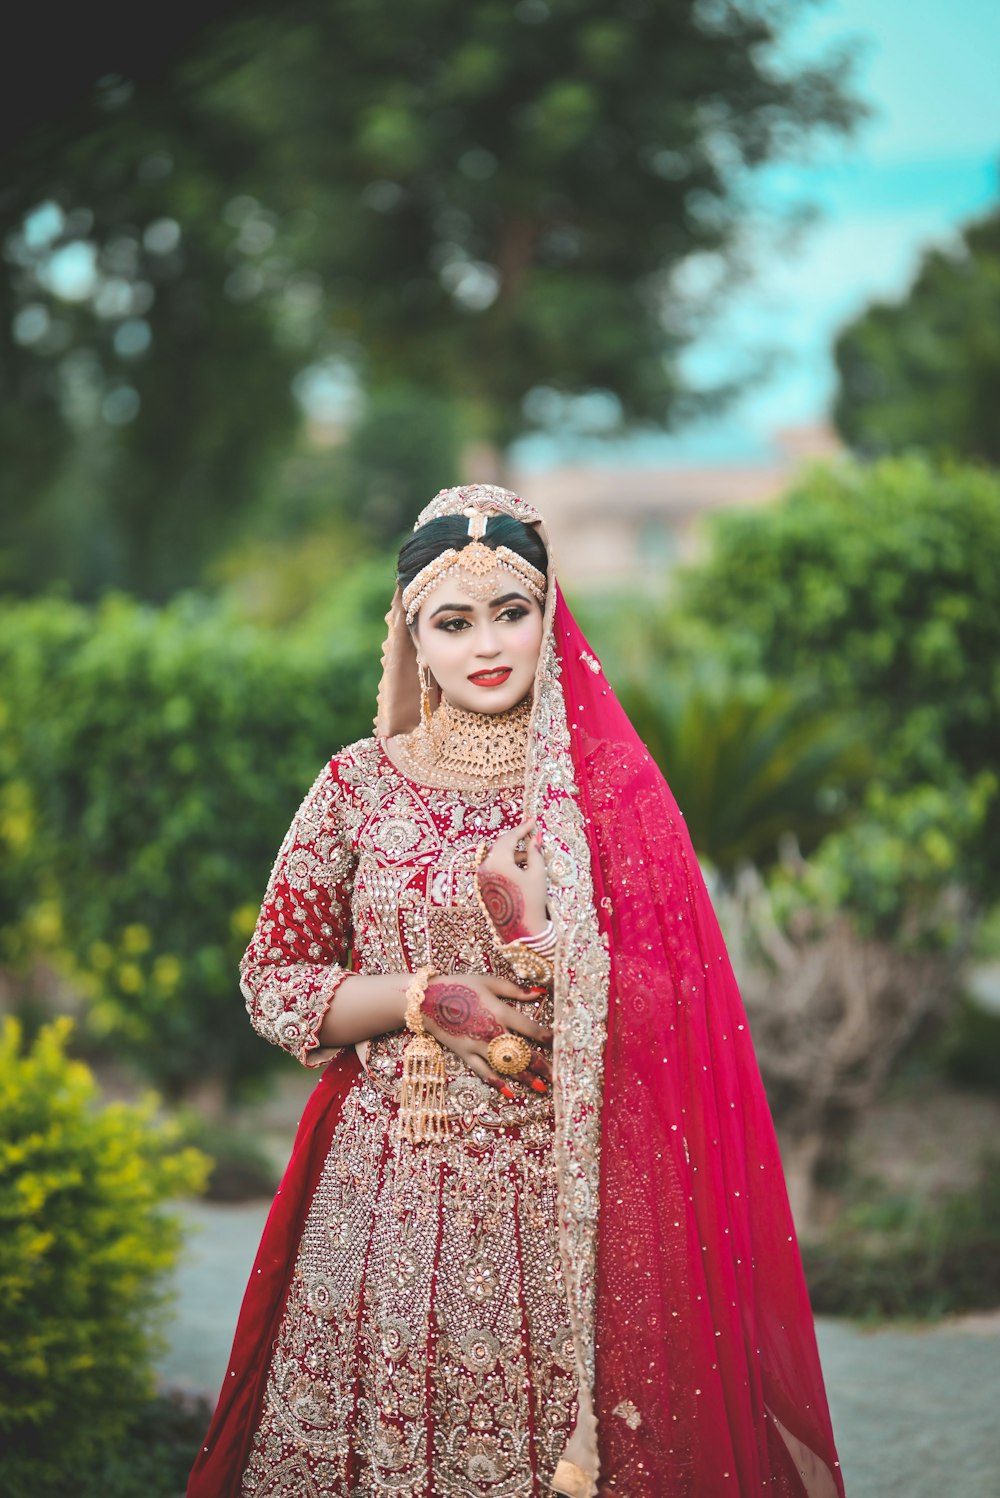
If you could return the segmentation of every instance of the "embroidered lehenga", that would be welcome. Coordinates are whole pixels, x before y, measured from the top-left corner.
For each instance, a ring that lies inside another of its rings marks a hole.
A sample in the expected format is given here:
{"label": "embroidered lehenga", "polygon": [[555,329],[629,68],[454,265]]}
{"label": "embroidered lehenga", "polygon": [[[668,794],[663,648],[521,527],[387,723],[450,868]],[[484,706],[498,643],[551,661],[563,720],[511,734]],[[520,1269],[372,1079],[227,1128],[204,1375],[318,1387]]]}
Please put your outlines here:
{"label": "embroidered lehenga", "polygon": [[[568,1437],[575,1397],[574,1356],[556,1242],[557,1203],[551,1157],[552,1097],[501,1098],[449,1051],[449,1141],[431,1150],[398,1144],[391,1128],[406,1034],[399,1031],[367,1045],[363,1075],[348,1097],[306,1222],[287,1306],[275,1344],[262,1417],[241,1489],[248,1498],[315,1493],[404,1494],[423,1492],[431,1469],[435,1492],[517,1498],[534,1492],[532,1473],[550,1477]],[[339,753],[309,794],[276,866],[244,975],[257,1027],[304,1052],[346,960],[349,932],[359,972],[413,971],[429,960],[440,973],[501,971],[485,915],[472,895],[472,861],[481,838],[518,826],[523,814],[523,785],[475,790],[431,788],[405,778],[373,739]]]}
{"label": "embroidered lehenga", "polygon": [[[574,1497],[701,1498],[768,1492],[787,1498],[834,1498],[843,1494],[809,1309],[774,1136],[737,989],[683,822],[661,775],[635,734],[561,596],[550,557],[543,644],[525,723],[524,773],[503,781],[436,784],[406,748],[419,723],[415,659],[397,593],[390,611],[375,735],[344,748],[317,777],[281,847],[241,974],[251,1018],[261,1033],[324,1072],[308,1106],[250,1278],[222,1397],[188,1489],[189,1498],[523,1498],[556,1490]],[[405,1031],[341,1052],[321,1051],[316,1033],[345,973],[410,972],[429,962],[441,973],[496,972],[514,979],[473,887],[476,848],[528,816],[543,830],[550,910],[559,936],[552,994],[529,1011],[554,1027],[553,1094],[501,1098],[448,1051],[448,1138],[411,1145],[393,1130]],[[536,511],[508,491],[473,486],[441,492],[416,523],[474,505],[543,526]]]}

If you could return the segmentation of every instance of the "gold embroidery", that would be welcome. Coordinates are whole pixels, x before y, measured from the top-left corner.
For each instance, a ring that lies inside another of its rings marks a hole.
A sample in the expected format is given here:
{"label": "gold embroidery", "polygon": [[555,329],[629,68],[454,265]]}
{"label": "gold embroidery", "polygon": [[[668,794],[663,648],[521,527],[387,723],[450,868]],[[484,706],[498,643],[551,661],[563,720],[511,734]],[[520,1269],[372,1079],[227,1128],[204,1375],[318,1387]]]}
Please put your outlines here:
{"label": "gold embroidery", "polygon": [[551,1158],[551,1129],[506,1132],[482,1150],[473,1139],[413,1147],[391,1145],[392,1106],[363,1080],[348,1097],[305,1227],[287,1306],[273,1354],[260,1423],[242,1482],[242,1498],[300,1498],[318,1492],[349,1492],[354,1498],[434,1492],[437,1498],[529,1498],[554,1473],[574,1415],[575,1371],[556,1241],[556,1195]]}
{"label": "gold embroidery", "polygon": [[[431,1470],[436,1498],[529,1498],[554,1472],[575,1417],[577,1372],[560,1256],[551,1097],[528,1091],[509,1102],[480,1080],[453,1052],[446,1051],[449,1138],[414,1147],[391,1137],[406,1033],[401,1030],[369,1042],[362,1076],[349,1095],[303,1233],[292,1287],[272,1357],[260,1423],[243,1478],[242,1498],[302,1498],[320,1492],[403,1498],[427,1491]],[[328,823],[332,796],[340,835],[352,850],[349,873],[334,890],[352,927],[356,966],[363,972],[416,969],[429,959],[443,972],[478,970],[514,975],[497,954],[471,885],[475,850],[482,837],[518,825],[524,815],[522,787],[464,790],[408,782],[374,739],[351,745],[334,760],[335,786],[313,831]],[[524,998],[528,1011],[548,1023],[552,1001]]]}
{"label": "gold embroidery", "polygon": [[629,1400],[623,1400],[611,1411],[616,1416],[622,1419],[631,1430],[636,1430],[642,1422],[641,1414],[633,1402]]}
{"label": "gold embroidery", "polygon": [[317,1031],[340,983],[346,975],[347,933],[350,920],[349,904],[355,860],[348,829],[342,820],[340,800],[330,768],[326,765],[308,791],[280,847],[270,875],[256,929],[240,965],[240,984],[252,1024],[264,1038],[287,1049],[305,1064],[319,1045]]}

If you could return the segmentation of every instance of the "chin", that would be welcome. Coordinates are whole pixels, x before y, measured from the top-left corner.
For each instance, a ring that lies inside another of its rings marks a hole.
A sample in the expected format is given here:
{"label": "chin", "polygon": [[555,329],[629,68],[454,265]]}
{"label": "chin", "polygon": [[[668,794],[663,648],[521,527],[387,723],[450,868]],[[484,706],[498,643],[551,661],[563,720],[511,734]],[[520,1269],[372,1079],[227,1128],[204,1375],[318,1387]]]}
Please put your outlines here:
{"label": "chin", "polygon": [[451,698],[458,706],[468,711],[495,714],[506,711],[518,705],[533,690],[530,682],[527,686],[510,691],[509,687],[502,694],[475,688],[471,688],[468,694],[464,694],[459,698]]}

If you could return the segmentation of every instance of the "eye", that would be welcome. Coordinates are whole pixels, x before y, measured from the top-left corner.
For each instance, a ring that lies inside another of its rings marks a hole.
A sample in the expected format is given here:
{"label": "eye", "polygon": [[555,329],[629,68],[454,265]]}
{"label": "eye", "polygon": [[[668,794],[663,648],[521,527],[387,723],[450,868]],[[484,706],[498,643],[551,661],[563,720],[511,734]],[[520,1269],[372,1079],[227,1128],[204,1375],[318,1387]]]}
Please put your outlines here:
{"label": "eye", "polygon": [[[510,622],[517,622],[528,614],[528,609],[522,605],[514,604],[503,609],[497,616],[498,620],[506,619]],[[435,627],[446,632],[455,633],[469,626],[469,621],[461,616],[454,616],[438,623]]]}

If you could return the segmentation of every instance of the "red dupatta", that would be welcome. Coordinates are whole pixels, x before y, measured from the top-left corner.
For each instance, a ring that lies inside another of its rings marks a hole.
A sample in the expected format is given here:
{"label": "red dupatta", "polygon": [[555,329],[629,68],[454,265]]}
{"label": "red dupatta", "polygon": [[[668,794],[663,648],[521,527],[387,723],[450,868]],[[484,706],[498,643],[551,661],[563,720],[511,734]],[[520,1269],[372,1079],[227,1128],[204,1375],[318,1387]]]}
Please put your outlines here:
{"label": "red dupatta", "polygon": [[[635,732],[557,588],[547,662],[540,664],[537,760],[529,779],[558,893],[584,882],[597,927],[596,936],[574,896],[562,901],[564,919],[574,922],[561,989],[556,1044],[558,1127],[567,1202],[563,1226],[584,1382],[589,1374],[594,1424],[586,1420],[556,1481],[559,1491],[626,1495],[630,1498],[705,1498],[775,1492],[787,1498],[837,1498],[843,1491],[808,1299],[774,1131],[734,975],[684,821],[662,775]],[[608,1003],[594,989],[596,943],[607,953]],[[568,753],[574,787],[552,788]],[[582,831],[590,869],[572,850]],[[596,1046],[603,1028],[603,1066]]]}

